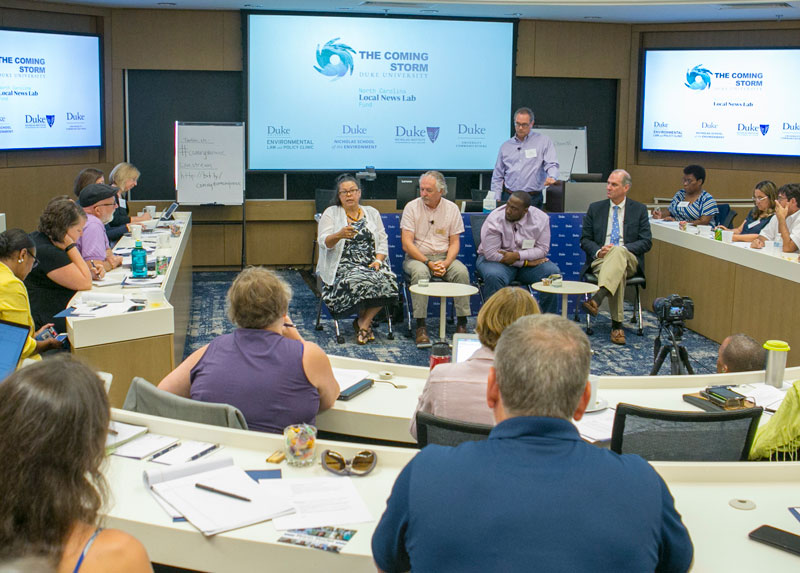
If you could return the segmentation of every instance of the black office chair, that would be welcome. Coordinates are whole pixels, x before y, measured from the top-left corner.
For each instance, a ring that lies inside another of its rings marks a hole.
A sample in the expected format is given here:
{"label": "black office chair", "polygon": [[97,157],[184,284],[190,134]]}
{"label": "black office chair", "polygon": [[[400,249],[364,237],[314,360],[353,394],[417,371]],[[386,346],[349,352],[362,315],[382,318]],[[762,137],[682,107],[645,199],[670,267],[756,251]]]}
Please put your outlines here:
{"label": "black office chair", "polygon": [[486,440],[493,426],[455,420],[442,418],[423,412],[417,412],[416,416],[417,438],[418,446],[422,448],[429,444],[436,444],[450,446],[454,446],[467,441],[479,441]]}
{"label": "black office chair", "polygon": [[[337,192],[336,190],[320,189],[315,189],[315,208],[314,221],[318,224],[322,214],[327,207],[330,206],[333,199]],[[317,245],[316,233],[312,242],[312,249],[310,265],[312,270],[314,269],[314,261]]]}
{"label": "black office chair", "polygon": [[[646,288],[646,277],[638,269],[636,274],[626,280],[626,287],[631,286],[635,288],[635,298],[632,316],[630,322],[637,325],[637,335],[643,336],[643,325],[640,290]],[[593,284],[598,284],[597,276],[590,271],[581,277],[583,281]],[[586,333],[590,336],[593,332],[591,325],[591,315],[586,312]],[[578,322],[578,305],[576,305],[574,310],[573,317],[574,321]],[[584,295],[584,300],[589,300],[589,295]]]}
{"label": "black office chair", "polygon": [[737,215],[736,211],[731,208],[729,204],[718,204],[718,213],[715,217],[714,222],[716,225],[720,225],[730,229],[732,225],[733,221]]}
{"label": "black office chair", "polygon": [[610,449],[617,453],[635,453],[650,461],[746,461],[748,456],[762,412],[760,407],[721,412],[691,412],[660,410],[620,403],[617,407],[613,428]]}
{"label": "black office chair", "polygon": [[[347,312],[335,313],[329,309],[328,310],[334,322],[335,338],[338,344],[343,344],[345,341],[345,337],[341,332],[339,324],[339,320],[348,318],[354,314],[355,310],[351,310]],[[318,304],[317,315],[316,319],[315,330],[322,331],[324,328],[321,322],[321,317],[322,309],[324,304],[322,294],[322,287],[323,283],[318,273],[315,273],[317,291],[320,293]],[[393,340],[394,336],[392,318],[392,309],[390,304],[384,307],[384,312],[387,322],[387,339]]]}

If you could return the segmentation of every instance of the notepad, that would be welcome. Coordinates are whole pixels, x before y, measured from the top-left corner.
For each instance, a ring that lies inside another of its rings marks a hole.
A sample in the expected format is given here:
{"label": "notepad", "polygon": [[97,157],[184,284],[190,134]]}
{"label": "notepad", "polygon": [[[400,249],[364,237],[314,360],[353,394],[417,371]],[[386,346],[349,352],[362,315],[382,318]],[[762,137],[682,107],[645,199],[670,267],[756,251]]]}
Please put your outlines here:
{"label": "notepad", "polygon": [[[154,471],[150,470],[144,472],[145,486],[149,488],[167,504],[207,536],[258,523],[294,512],[291,502],[278,492],[263,487],[250,478],[241,468],[234,466],[230,457],[178,465]],[[198,483],[249,499],[245,501],[195,487]]]}
{"label": "notepad", "polygon": [[106,452],[109,453],[118,447],[148,432],[148,428],[143,426],[128,424],[116,421],[111,421],[109,427],[110,430],[106,439]]}
{"label": "notepad", "polygon": [[116,448],[113,454],[118,456],[136,459],[144,459],[157,454],[178,443],[178,439],[173,437],[156,434],[148,433]]}

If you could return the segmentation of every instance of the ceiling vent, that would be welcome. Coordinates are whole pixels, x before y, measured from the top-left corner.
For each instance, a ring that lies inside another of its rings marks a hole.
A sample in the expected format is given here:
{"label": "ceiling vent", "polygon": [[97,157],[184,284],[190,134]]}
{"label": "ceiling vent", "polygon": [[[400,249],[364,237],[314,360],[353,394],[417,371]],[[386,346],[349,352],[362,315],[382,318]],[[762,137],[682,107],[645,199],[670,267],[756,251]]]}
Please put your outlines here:
{"label": "ceiling vent", "polygon": [[767,9],[771,10],[778,9],[793,8],[793,6],[786,2],[766,2],[764,3],[753,2],[749,3],[721,4],[719,10],[758,10]]}

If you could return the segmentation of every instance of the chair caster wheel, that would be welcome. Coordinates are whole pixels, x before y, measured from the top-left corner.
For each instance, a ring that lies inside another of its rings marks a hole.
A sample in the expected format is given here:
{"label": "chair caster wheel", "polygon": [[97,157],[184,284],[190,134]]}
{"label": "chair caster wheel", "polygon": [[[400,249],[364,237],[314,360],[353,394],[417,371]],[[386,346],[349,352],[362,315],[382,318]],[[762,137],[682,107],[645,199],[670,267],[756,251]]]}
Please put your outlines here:
{"label": "chair caster wheel", "polygon": [[336,338],[337,343],[340,344],[344,344],[345,340],[345,339],[344,335],[339,334]]}
{"label": "chair caster wheel", "polygon": [[591,328],[587,328],[586,330],[586,334],[590,336],[593,334],[593,329]]}
{"label": "chair caster wheel", "polygon": [[324,329],[323,325],[317,325],[314,330],[321,331]]}
{"label": "chair caster wheel", "polygon": [[638,336],[643,336],[643,329],[638,329],[637,332]]}
{"label": "chair caster wheel", "polygon": [[388,335],[387,333],[387,339],[392,340],[396,339],[393,333],[389,333]]}

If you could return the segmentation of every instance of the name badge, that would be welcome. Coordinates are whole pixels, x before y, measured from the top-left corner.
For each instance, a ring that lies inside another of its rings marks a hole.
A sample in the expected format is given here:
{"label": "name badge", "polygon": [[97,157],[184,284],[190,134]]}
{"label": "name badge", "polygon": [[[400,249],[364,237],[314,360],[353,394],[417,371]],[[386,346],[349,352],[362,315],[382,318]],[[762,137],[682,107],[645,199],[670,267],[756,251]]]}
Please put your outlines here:
{"label": "name badge", "polygon": [[537,151],[534,147],[534,149],[526,149],[525,152],[525,157],[528,159],[537,157]]}
{"label": "name badge", "polygon": [[440,235],[446,235],[446,229],[442,228],[435,229],[435,234]]}
{"label": "name badge", "polygon": [[687,201],[682,201],[678,203],[678,208],[686,208],[691,204]]}
{"label": "name badge", "polygon": [[118,201],[121,208],[126,209],[127,207],[127,201],[122,197],[118,197]]}
{"label": "name badge", "polygon": [[755,220],[753,221],[747,225],[747,228],[751,228],[757,226],[759,223],[760,225],[760,220]]}
{"label": "name badge", "polygon": [[535,244],[535,239],[526,239],[522,241],[522,249],[530,249],[534,248]]}

